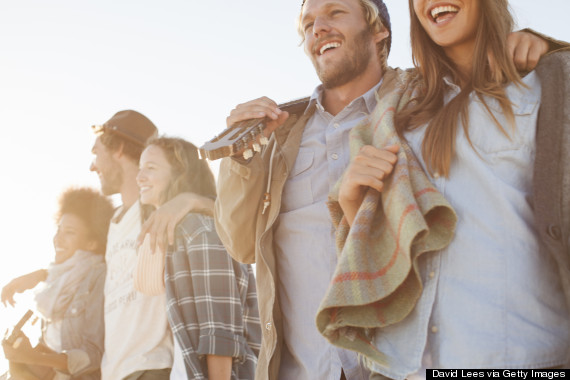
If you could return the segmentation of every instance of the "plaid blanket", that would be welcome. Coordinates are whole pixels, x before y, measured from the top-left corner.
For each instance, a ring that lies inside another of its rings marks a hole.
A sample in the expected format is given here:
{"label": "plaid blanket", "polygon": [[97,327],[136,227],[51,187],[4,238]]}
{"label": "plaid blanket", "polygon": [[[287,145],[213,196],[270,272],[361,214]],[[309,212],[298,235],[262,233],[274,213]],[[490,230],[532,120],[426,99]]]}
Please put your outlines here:
{"label": "plaid blanket", "polygon": [[381,194],[370,187],[350,229],[338,202],[339,181],[329,196],[329,209],[336,228],[336,239],[338,263],[327,293],[322,301],[316,318],[317,328],[334,345],[357,351],[366,358],[388,366],[390,361],[371,344],[372,333],[377,329],[399,322],[412,311],[423,289],[418,267],[418,259],[420,255],[440,250],[449,244],[453,236],[457,219],[454,211],[441,194],[435,189],[408,145],[398,137],[394,127],[394,114],[408,104],[413,95],[410,71],[388,70],[384,76],[384,82],[378,94],[378,104],[368,121],[354,128],[350,134],[351,157],[355,156],[363,145],[383,147],[393,144],[399,144],[398,160],[391,175],[386,180]]}

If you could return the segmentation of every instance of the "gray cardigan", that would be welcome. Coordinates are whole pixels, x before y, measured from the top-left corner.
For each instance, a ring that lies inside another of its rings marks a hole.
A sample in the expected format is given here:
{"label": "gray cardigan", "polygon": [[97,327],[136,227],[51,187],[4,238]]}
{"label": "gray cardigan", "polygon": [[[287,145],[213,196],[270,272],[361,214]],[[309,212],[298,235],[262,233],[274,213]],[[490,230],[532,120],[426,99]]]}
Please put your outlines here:
{"label": "gray cardigan", "polygon": [[[536,69],[541,81],[542,89],[541,107],[539,112],[536,141],[536,153],[533,182],[535,215],[537,231],[541,242],[541,255],[552,255],[558,264],[567,301],[570,309],[570,50],[563,50],[541,58],[540,62]],[[569,348],[569,365],[570,363],[570,346]]]}

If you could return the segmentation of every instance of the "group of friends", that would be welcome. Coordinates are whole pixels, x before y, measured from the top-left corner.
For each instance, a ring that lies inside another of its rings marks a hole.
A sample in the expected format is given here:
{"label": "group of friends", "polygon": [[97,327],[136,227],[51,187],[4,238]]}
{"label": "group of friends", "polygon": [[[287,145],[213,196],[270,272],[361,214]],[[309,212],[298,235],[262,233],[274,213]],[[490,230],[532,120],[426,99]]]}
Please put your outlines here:
{"label": "group of friends", "polygon": [[[14,304],[14,294],[39,286],[35,299],[43,321],[41,342],[34,348],[25,336],[3,347],[13,379],[262,379],[307,380],[422,379],[426,368],[564,368],[570,364],[570,132],[570,51],[567,44],[527,30],[514,33],[507,0],[409,0],[411,39],[414,68],[404,71],[386,66],[391,44],[391,21],[383,0],[304,0],[299,14],[298,31],[321,82],[299,111],[283,111],[273,100],[263,97],[238,105],[227,118],[227,126],[252,118],[265,118],[267,144],[250,156],[239,152],[222,160],[217,185],[207,163],[199,158],[197,147],[181,138],[159,137],[156,126],[145,116],[134,110],[120,111],[95,130],[92,170],[99,175],[101,189],[71,188],[61,194],[54,239],[55,259],[49,267],[11,280],[2,290],[2,302]],[[106,196],[120,194],[122,206],[114,208]]]}

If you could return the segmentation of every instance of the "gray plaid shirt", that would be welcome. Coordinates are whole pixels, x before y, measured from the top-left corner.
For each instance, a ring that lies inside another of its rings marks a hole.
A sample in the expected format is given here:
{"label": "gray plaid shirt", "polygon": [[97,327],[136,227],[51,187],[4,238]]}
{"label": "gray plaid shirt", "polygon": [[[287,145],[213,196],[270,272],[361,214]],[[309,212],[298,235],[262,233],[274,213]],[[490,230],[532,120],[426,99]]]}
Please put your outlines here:
{"label": "gray plaid shirt", "polygon": [[188,379],[208,379],[206,354],[234,357],[231,379],[239,380],[254,379],[255,369],[261,341],[261,334],[254,275],[251,266],[235,262],[228,254],[217,236],[212,218],[200,214],[190,213],[177,227],[174,247],[170,248],[166,256],[165,273],[168,318],[172,331],[182,350]]}

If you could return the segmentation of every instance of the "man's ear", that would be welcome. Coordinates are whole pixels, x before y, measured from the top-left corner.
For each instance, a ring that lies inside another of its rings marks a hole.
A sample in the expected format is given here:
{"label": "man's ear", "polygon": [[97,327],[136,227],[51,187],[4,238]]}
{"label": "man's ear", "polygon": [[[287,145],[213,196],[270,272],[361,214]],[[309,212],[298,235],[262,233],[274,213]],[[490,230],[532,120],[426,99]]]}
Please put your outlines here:
{"label": "man's ear", "polygon": [[383,28],[382,30],[376,33],[375,33],[373,38],[375,43],[377,44],[383,40],[389,37],[390,33],[389,32],[386,28]]}
{"label": "man's ear", "polygon": [[114,159],[116,159],[116,160],[120,158],[124,155],[124,144],[122,141],[119,146],[117,148],[112,154]]}

